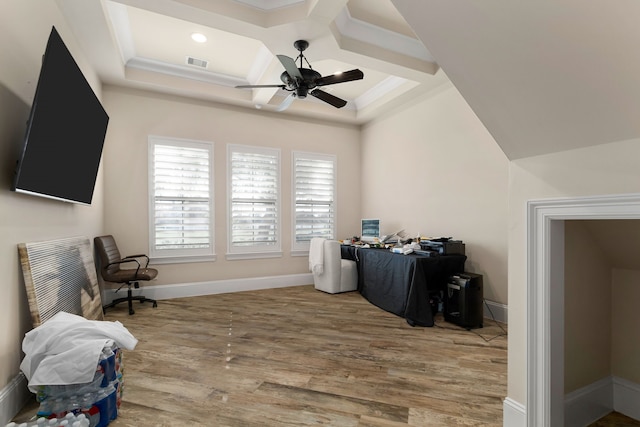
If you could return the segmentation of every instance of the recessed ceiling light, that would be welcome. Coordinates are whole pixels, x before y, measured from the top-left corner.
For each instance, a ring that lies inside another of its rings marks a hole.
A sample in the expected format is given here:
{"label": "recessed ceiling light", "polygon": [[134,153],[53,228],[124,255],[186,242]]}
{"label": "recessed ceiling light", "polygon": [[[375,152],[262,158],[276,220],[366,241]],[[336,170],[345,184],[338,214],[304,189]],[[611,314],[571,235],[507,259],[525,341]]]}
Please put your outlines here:
{"label": "recessed ceiling light", "polygon": [[195,41],[199,43],[203,43],[207,41],[207,37],[204,34],[200,33],[193,33],[191,36],[191,38]]}

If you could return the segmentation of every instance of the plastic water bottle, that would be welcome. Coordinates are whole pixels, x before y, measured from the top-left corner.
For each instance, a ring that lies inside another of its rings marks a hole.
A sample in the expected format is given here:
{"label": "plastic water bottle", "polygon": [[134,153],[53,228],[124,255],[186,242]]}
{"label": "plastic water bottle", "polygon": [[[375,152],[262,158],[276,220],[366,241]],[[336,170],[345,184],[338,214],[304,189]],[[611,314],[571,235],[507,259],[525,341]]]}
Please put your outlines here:
{"label": "plastic water bottle", "polygon": [[97,427],[103,427],[108,425],[110,421],[117,418],[116,393],[116,389],[111,382],[108,387],[100,390],[96,399],[95,406],[99,407],[100,417],[100,422]]}
{"label": "plastic water bottle", "polygon": [[61,398],[58,398],[54,400],[52,410],[53,415],[57,418],[62,418],[66,415],[67,411],[67,402],[65,402],[65,400]]}
{"label": "plastic water bottle", "polygon": [[81,410],[82,412],[88,420],[91,426],[95,426],[99,425],[100,421],[100,411],[98,407],[94,405],[95,401],[95,397],[90,393],[87,393],[83,395],[81,403]]}
{"label": "plastic water bottle", "polygon": [[47,418],[52,414],[52,403],[50,399],[46,399],[42,401],[41,400],[39,408],[37,412],[37,416]]}
{"label": "plastic water bottle", "polygon": [[112,341],[106,344],[103,348],[102,353],[100,356],[99,365],[102,370],[104,374],[104,378],[101,386],[106,387],[109,382],[113,381],[116,377],[116,355],[112,349],[113,343]]}
{"label": "plastic water bottle", "polygon": [[69,397],[66,410],[67,410],[67,414],[65,416],[68,420],[68,418],[73,417],[81,412],[81,406],[79,396],[75,395],[73,395]]}

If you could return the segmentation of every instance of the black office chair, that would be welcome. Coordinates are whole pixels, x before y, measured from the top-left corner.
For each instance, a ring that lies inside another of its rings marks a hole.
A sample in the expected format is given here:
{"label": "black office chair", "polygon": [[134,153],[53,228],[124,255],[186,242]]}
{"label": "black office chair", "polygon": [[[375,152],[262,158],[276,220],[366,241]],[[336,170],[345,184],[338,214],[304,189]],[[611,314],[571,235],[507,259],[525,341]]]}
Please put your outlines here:
{"label": "black office chair", "polygon": [[[157,307],[157,301],[143,296],[132,296],[132,286],[139,289],[139,281],[149,281],[155,278],[159,272],[156,269],[148,268],[149,256],[142,254],[129,256],[122,258],[112,235],[103,236],[95,237],[94,242],[96,251],[99,256],[100,264],[100,271],[103,281],[122,284],[116,291],[117,292],[126,285],[128,288],[127,297],[117,298],[110,303],[103,306],[103,312],[112,307],[122,302],[128,302],[129,314],[133,315],[135,312],[132,304],[135,299],[141,303],[148,302],[153,302],[153,307]],[[134,263],[136,268],[125,269],[121,269],[121,264]],[[138,258],[146,258],[146,262],[143,267]]]}

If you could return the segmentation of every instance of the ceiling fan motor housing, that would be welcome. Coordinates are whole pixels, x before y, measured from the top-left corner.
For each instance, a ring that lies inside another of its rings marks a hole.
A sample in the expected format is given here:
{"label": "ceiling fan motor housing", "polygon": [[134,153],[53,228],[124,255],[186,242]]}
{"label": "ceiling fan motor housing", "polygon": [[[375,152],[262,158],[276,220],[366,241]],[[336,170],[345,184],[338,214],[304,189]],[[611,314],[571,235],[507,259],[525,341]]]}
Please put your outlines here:
{"label": "ceiling fan motor housing", "polygon": [[312,69],[304,68],[298,68],[302,76],[303,80],[298,82],[287,73],[286,71],[281,74],[280,78],[287,87],[288,89],[296,92],[296,97],[302,99],[306,97],[309,90],[313,89],[317,86],[316,81],[322,77],[320,73]]}
{"label": "ceiling fan motor housing", "polygon": [[299,86],[295,91],[296,95],[297,98],[302,99],[306,98],[307,94],[309,90],[307,87],[303,86]]}

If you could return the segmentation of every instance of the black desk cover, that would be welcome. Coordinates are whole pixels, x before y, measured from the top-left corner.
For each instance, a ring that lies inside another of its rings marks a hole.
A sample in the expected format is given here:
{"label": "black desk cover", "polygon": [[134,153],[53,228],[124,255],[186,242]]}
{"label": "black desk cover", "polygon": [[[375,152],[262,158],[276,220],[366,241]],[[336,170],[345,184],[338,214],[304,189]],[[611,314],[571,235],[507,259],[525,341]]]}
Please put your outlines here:
{"label": "black desk cover", "polygon": [[406,255],[393,253],[386,249],[359,248],[343,245],[341,248],[342,258],[355,260],[358,265],[358,290],[368,301],[385,310],[405,318],[410,325],[434,326],[429,294],[445,290],[448,277],[456,273],[464,272],[465,255],[443,255],[432,257],[412,254]]}

